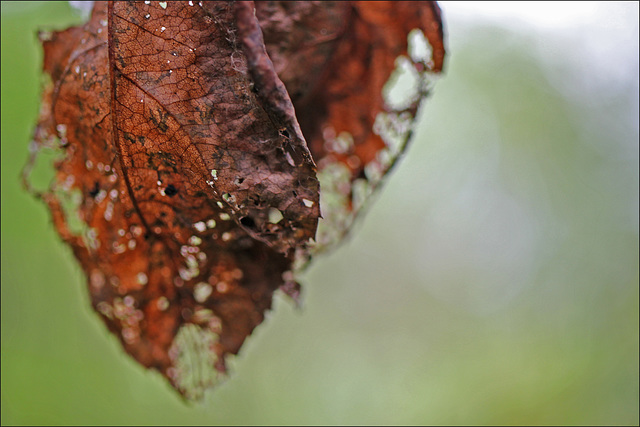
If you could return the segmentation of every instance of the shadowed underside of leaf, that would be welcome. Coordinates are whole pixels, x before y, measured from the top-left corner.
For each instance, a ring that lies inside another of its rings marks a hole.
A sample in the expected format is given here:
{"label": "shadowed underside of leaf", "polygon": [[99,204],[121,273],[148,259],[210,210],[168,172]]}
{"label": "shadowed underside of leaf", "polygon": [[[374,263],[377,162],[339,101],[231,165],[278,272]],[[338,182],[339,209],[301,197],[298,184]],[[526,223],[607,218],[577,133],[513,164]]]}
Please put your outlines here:
{"label": "shadowed underside of leaf", "polygon": [[[334,246],[342,240],[365,203],[405,149],[411,134],[411,128],[421,100],[428,96],[435,74],[441,71],[444,58],[443,32],[439,7],[434,2],[375,1],[349,2],[256,2],[256,12],[265,33],[265,42],[277,72],[289,90],[300,124],[318,168],[321,187],[322,216],[314,250],[318,252]],[[392,74],[398,64],[410,81],[400,102],[393,102],[388,93],[397,80]]]}
{"label": "shadowed underside of leaf", "polygon": [[[437,4],[405,2],[257,2],[231,2],[97,2],[88,24],[52,34],[44,43],[44,71],[52,80],[44,89],[40,118],[34,136],[36,152],[46,146],[58,152],[53,181],[47,190],[37,193],[49,206],[58,233],[69,243],[86,273],[93,306],[126,349],[140,364],[157,369],[186,397],[197,398],[225,372],[225,355],[236,353],[270,307],[273,293],[278,287],[295,297],[294,261],[307,261],[312,253],[342,238],[362,203],[403,151],[420,99],[426,95],[425,73],[440,71],[443,56],[442,33]],[[407,53],[407,34],[416,27],[424,32],[434,53],[407,59],[416,75],[416,89],[403,106],[392,106],[382,90],[396,66],[396,58]],[[322,199],[325,233],[316,235]],[[320,168],[321,192],[316,174],[316,162]]]}

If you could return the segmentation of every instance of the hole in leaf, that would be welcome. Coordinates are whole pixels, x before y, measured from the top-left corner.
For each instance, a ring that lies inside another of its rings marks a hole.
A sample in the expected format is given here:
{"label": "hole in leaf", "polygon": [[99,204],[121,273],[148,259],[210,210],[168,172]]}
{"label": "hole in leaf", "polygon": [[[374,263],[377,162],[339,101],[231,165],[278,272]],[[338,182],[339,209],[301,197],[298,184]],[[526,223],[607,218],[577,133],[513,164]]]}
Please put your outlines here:
{"label": "hole in leaf", "polygon": [[177,194],[179,192],[173,184],[169,184],[164,191],[166,195],[171,197]]}
{"label": "hole in leaf", "polygon": [[246,216],[241,218],[240,221],[241,224],[249,228],[255,228],[256,225],[254,220],[250,217]]}
{"label": "hole in leaf", "polygon": [[100,190],[99,182],[97,181],[95,181],[93,188],[90,190],[88,194],[93,198],[95,198],[99,192]]}

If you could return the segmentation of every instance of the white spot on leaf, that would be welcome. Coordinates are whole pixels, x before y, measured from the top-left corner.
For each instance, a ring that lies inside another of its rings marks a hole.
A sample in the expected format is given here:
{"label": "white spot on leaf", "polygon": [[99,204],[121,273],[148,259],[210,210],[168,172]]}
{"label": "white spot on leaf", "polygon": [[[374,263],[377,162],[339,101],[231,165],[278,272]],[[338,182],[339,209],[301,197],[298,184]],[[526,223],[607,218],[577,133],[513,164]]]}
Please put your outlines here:
{"label": "white spot on leaf", "polygon": [[201,303],[205,302],[208,297],[210,296],[213,291],[212,286],[207,283],[203,282],[198,282],[194,287],[194,292],[193,290],[194,297],[197,302]]}
{"label": "white spot on leaf", "polygon": [[139,272],[136,277],[139,284],[144,286],[145,285],[148,283],[148,279],[147,275],[143,272]]}
{"label": "white spot on leaf", "polygon": [[163,296],[159,298],[158,299],[156,303],[157,306],[160,311],[164,311],[168,308],[170,304],[167,298]]}
{"label": "white spot on leaf", "polygon": [[271,208],[269,209],[268,218],[269,223],[276,224],[282,220],[284,216],[283,215],[281,211],[276,208]]}

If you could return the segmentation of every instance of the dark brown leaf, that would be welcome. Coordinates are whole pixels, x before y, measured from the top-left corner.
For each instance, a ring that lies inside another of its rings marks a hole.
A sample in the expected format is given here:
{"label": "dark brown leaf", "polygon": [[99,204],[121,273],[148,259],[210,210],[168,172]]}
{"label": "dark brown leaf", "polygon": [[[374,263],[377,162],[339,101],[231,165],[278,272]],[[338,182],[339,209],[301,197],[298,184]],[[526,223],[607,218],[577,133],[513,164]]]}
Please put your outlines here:
{"label": "dark brown leaf", "polygon": [[[144,2],[97,2],[90,20],[85,26],[51,34],[44,42],[44,71],[52,80],[45,88],[39,122],[35,131],[35,155],[47,147],[58,152],[55,175],[48,190],[37,193],[49,206],[57,232],[71,246],[87,276],[93,306],[126,349],[140,364],[159,370],[186,397],[197,398],[225,372],[225,356],[237,353],[246,337],[261,323],[277,288],[297,299],[300,290],[294,274],[312,253],[342,238],[363,200],[371,193],[405,147],[409,132],[403,129],[399,148],[380,159],[391,143],[379,121],[413,121],[419,100],[426,95],[423,76],[442,67],[442,32],[437,4],[405,2],[264,2],[241,2]],[[421,86],[409,103],[400,109],[390,106],[382,92],[398,56],[407,54],[407,34],[415,27],[423,30],[433,48],[433,57],[411,61]],[[318,179],[312,153],[321,168],[323,213],[327,231],[314,243],[321,205]],[[366,194],[357,194],[364,181]]]}
{"label": "dark brown leaf", "polygon": [[[265,43],[279,75],[291,93],[297,116],[319,171],[323,220],[318,231],[316,252],[340,242],[369,197],[406,148],[420,101],[428,95],[433,75],[441,71],[444,57],[443,32],[439,6],[434,2],[390,1],[356,1],[352,2],[256,2],[257,14],[265,33]],[[404,59],[404,64],[413,79],[413,87],[401,105],[395,105],[387,100],[383,88],[394,83],[390,79],[398,59]],[[431,53],[420,51],[419,42],[431,44]],[[408,55],[408,37],[411,33],[413,41],[412,55]],[[427,40],[420,40],[423,34]]]}

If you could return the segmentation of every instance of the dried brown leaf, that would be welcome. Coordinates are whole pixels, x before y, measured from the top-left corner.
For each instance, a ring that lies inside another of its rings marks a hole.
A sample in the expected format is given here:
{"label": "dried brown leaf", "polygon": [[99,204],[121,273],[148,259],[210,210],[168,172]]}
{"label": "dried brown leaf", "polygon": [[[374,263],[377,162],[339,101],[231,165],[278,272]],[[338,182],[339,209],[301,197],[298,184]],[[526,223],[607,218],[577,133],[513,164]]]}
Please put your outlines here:
{"label": "dried brown leaf", "polygon": [[[392,1],[355,1],[351,2],[257,2],[256,13],[264,29],[267,49],[274,62],[275,68],[291,94],[298,119],[320,173],[323,221],[317,237],[319,250],[339,243],[349,229],[355,217],[406,148],[420,101],[428,95],[433,77],[442,70],[444,56],[443,29],[438,5],[434,2]],[[403,59],[414,81],[406,100],[400,105],[393,105],[385,94],[384,88],[389,85],[399,58]],[[431,52],[421,52],[417,45],[409,52],[408,34],[413,38],[413,44],[429,43]]]}
{"label": "dried brown leaf", "polygon": [[[41,113],[34,137],[34,157],[47,147],[58,153],[51,187],[37,193],[49,206],[56,229],[73,250],[87,276],[92,304],[129,354],[145,366],[159,370],[186,397],[197,398],[225,372],[225,357],[238,352],[246,337],[261,323],[277,288],[296,298],[299,294],[294,261],[307,261],[313,252],[341,238],[358,209],[354,204],[358,185],[364,177],[372,191],[405,147],[409,133],[403,134],[402,148],[391,155],[391,162],[378,165],[380,155],[390,144],[375,127],[382,114],[416,114],[418,101],[428,93],[422,89],[403,110],[393,109],[386,101],[382,90],[394,69],[396,58],[407,53],[407,34],[415,27],[423,30],[433,48],[433,56],[411,63],[420,74],[440,71],[444,52],[439,11],[435,3],[389,2],[258,2],[235,2],[96,2],[91,18],[84,26],[53,33],[44,42],[44,71],[51,79],[44,89]],[[328,227],[338,231],[313,246],[321,208],[315,160],[328,178],[322,187],[330,199],[338,194],[338,207],[322,205]],[[352,139],[346,147],[337,140],[346,133]],[[373,164],[377,169],[376,179],[368,175]]]}

